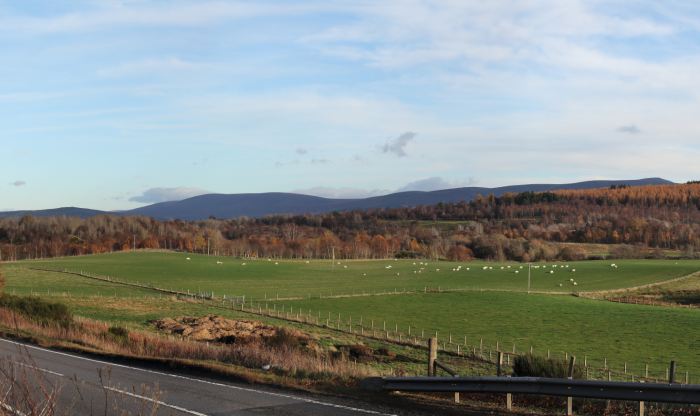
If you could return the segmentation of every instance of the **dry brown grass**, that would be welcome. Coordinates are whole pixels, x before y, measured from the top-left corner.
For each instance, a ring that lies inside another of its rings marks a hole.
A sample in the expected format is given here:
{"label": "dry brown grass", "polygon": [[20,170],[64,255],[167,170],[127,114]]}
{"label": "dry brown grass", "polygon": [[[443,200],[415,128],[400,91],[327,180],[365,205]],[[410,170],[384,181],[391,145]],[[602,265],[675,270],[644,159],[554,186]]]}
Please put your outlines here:
{"label": "dry brown grass", "polygon": [[250,368],[258,368],[270,365],[270,370],[278,374],[297,378],[325,380],[341,378],[345,379],[371,376],[367,369],[357,369],[355,365],[340,359],[335,359],[320,351],[304,351],[291,344],[270,345],[263,343],[255,343],[240,345],[221,345],[196,342],[139,331],[128,330],[128,337],[117,337],[109,332],[110,324],[82,318],[76,325],[63,326],[51,324],[40,324],[13,311],[0,308],[0,324],[10,328],[22,330],[43,338],[80,345],[105,353],[137,358],[158,358],[172,360],[190,360],[202,362],[214,362],[239,365]]}

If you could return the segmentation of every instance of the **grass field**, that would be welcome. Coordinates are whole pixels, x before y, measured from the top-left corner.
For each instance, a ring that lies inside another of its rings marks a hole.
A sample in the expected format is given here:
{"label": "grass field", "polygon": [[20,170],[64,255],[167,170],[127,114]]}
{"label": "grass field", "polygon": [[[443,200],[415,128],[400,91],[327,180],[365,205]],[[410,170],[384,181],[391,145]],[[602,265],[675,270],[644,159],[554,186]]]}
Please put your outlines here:
{"label": "grass field", "polygon": [[[373,318],[377,329],[386,321],[388,330],[397,325],[404,335],[411,324],[415,335],[423,328],[426,337],[438,331],[441,341],[452,333],[454,342],[476,345],[483,338],[485,350],[495,350],[497,341],[502,350],[510,351],[514,343],[520,352],[533,347],[536,354],[571,354],[589,357],[589,364],[601,365],[604,357],[612,368],[621,370],[624,360],[632,367],[652,363],[652,370],[662,371],[670,360],[678,360],[680,367],[700,376],[700,336],[695,335],[700,328],[699,311],[610,303],[567,296],[510,292],[473,291],[319,299],[318,295],[387,292],[441,287],[445,289],[480,287],[525,290],[527,283],[527,265],[475,262],[467,263],[429,262],[425,266],[414,260],[392,261],[340,261],[331,274],[329,261],[295,261],[237,260],[188,254],[140,252],[78,257],[4,265],[3,271],[9,280],[5,291],[52,293],[70,291],[73,297],[64,299],[77,314],[148,327],[148,322],[158,317],[206,314],[217,310],[194,304],[170,303],[177,306],[153,307],[153,300],[137,300],[137,296],[159,297],[156,292],[72,275],[23,269],[32,266],[76,269],[133,281],[146,282],[183,289],[214,291],[217,297],[226,294],[269,299],[269,306],[311,309],[313,315],[333,313],[333,321],[339,312],[344,323],[351,314],[355,323],[362,317],[365,328]],[[531,286],[533,291],[559,292],[608,290],[638,286],[685,276],[700,270],[699,261],[616,260],[569,263],[569,269],[538,263],[540,269],[532,269]],[[661,287],[700,287],[700,279],[693,277]],[[273,301],[274,297],[303,297],[312,294],[311,300]],[[573,278],[579,283],[575,288],[569,280]],[[421,267],[426,267],[422,273],[412,273]],[[451,271],[461,265],[462,271]],[[609,267],[614,261],[619,268]],[[109,297],[97,298],[98,293]]]}
{"label": "grass field", "polygon": [[337,320],[338,312],[345,323],[350,315],[356,324],[362,316],[364,327],[370,327],[370,319],[374,319],[374,327],[381,330],[385,320],[389,331],[394,331],[396,323],[405,335],[410,324],[413,334],[421,335],[421,330],[425,330],[426,337],[434,335],[436,330],[441,341],[446,341],[451,333],[455,342],[464,343],[465,335],[469,346],[479,346],[479,340],[483,339],[485,349],[496,351],[496,341],[502,351],[511,351],[514,343],[518,352],[526,351],[533,346],[535,354],[546,355],[548,349],[554,354],[576,355],[581,361],[586,354],[589,361],[601,366],[603,357],[608,359],[608,365],[619,371],[624,361],[643,369],[643,363],[655,363],[657,369],[673,360],[693,368],[693,372],[700,375],[700,311],[613,303],[566,296],[497,292],[470,292],[461,292],[379,296],[282,302],[287,310],[303,308],[305,314],[310,308],[314,316],[319,310],[324,318],[331,312],[332,320]]}
{"label": "grass field", "polygon": [[[516,263],[488,263],[478,261],[463,263],[429,261],[427,265],[420,265],[420,261],[409,260],[389,261],[340,261],[331,274],[331,261],[277,261],[255,260],[241,260],[180,253],[126,253],[111,254],[26,262],[5,267],[49,267],[82,270],[126,280],[145,282],[196,292],[200,290],[214,291],[216,295],[244,295],[255,298],[296,297],[314,297],[345,294],[422,290],[426,286],[430,288],[469,288],[480,287],[518,291],[527,290],[527,265]],[[570,268],[555,267],[551,264],[537,263],[540,268],[531,270],[531,290],[547,292],[595,291],[619,289],[663,281],[687,275],[700,270],[700,261],[644,260],[618,260],[614,261],[589,261],[566,263]],[[609,267],[615,261],[619,268]],[[462,271],[451,271],[461,265]],[[575,287],[570,279],[578,282]],[[493,268],[484,271],[485,266]]]}

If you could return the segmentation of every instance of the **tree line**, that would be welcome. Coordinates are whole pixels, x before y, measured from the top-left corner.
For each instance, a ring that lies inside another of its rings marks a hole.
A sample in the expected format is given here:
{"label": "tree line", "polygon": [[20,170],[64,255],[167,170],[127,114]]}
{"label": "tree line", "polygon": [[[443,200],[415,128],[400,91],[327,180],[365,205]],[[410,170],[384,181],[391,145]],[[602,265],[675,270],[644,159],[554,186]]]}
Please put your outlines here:
{"label": "tree line", "polygon": [[467,261],[474,258],[494,260],[531,261],[573,260],[587,257],[585,251],[565,243],[592,243],[613,245],[610,250],[616,257],[663,256],[663,250],[681,250],[685,256],[696,258],[696,248],[700,247],[700,183],[630,187],[625,185],[589,190],[571,190],[478,196],[472,201],[451,202],[400,208],[383,208],[303,215],[266,215],[260,218],[244,217],[195,221],[168,220],[163,221],[141,216],[101,215],[84,219],[68,217],[20,217],[0,218],[0,261],[7,261],[104,253],[137,249],[161,249],[240,257],[319,258],[371,259],[405,257]]}

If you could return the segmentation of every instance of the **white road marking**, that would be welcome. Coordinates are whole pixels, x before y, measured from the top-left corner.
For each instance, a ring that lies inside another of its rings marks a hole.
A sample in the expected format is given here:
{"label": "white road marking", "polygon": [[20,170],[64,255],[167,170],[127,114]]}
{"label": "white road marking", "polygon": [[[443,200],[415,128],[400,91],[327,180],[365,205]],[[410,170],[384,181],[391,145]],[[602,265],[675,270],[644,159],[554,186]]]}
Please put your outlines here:
{"label": "white road marking", "polygon": [[64,377],[66,377],[62,374],[58,373],[36,367],[36,366],[23,363],[8,361],[13,364],[25,366],[33,368],[37,370],[59,376]]}
{"label": "white road marking", "polygon": [[141,399],[147,400],[163,406],[168,407],[184,412],[192,414],[199,416],[208,416],[202,413],[190,410],[177,406],[172,405],[143,396],[131,393],[125,390],[120,390],[115,388],[107,387],[103,388],[124,394]]}
{"label": "white road marking", "polygon": [[165,376],[203,383],[232,389],[260,394],[264,394],[301,401],[304,402],[354,411],[362,413],[373,414],[385,416],[396,416],[398,415],[388,414],[362,409],[339,405],[282,394],[260,391],[253,389],[234,386],[172,374],[165,373],[117,364],[110,363],[92,359],[86,358],[29,345],[16,343],[16,342],[0,338],[0,341],[21,345],[25,347],[82,360],[89,361],[115,367],[119,367],[139,371]]}

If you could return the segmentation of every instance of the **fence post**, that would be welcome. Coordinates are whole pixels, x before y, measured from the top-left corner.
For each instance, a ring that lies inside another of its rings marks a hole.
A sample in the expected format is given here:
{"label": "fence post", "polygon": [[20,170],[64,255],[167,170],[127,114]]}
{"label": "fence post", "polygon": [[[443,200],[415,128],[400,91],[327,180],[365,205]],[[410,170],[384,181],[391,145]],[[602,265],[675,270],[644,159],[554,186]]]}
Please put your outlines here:
{"label": "fence post", "polygon": [[428,377],[435,377],[435,363],[434,363],[437,358],[437,339],[433,338],[429,338],[428,342],[429,346],[428,369]]}
{"label": "fence post", "polygon": [[502,375],[502,368],[503,358],[503,354],[501,351],[497,351],[498,356],[497,359],[497,377],[501,377]]}
{"label": "fence post", "polygon": [[[574,375],[575,363],[576,358],[575,356],[571,356],[569,367],[569,372],[568,379],[573,379]],[[569,416],[573,415],[573,402],[572,397],[567,397],[567,415]]]}
{"label": "fence post", "polygon": [[671,361],[669,381],[669,383],[673,383],[675,382],[676,368],[676,363],[675,361]]}

